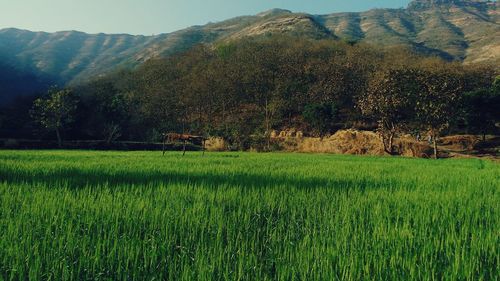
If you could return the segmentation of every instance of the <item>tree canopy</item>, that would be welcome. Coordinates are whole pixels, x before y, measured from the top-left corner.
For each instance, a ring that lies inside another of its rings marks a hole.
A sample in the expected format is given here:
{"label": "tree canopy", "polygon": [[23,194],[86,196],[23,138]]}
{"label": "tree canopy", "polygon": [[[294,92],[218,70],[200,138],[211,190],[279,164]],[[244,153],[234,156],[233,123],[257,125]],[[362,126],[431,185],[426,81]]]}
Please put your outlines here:
{"label": "tree canopy", "polygon": [[[435,58],[421,57],[403,48],[381,49],[370,45],[272,36],[225,42],[216,46],[200,45],[179,55],[150,60],[133,70],[118,71],[72,88],[72,92],[80,101],[71,128],[65,131],[70,138],[79,139],[158,141],[164,132],[190,133],[222,137],[239,149],[248,148],[253,137],[269,138],[271,131],[293,128],[310,135],[325,135],[341,128],[378,129],[383,137],[387,152],[393,154],[392,139],[401,133],[416,130],[431,130],[435,136],[451,131],[497,133],[498,114],[494,107],[500,82],[494,82],[494,72],[491,68],[448,62]],[[35,102],[36,111],[49,107],[47,98]],[[58,122],[44,121],[49,129],[62,128],[66,122]],[[485,124],[481,129],[478,124]]]}

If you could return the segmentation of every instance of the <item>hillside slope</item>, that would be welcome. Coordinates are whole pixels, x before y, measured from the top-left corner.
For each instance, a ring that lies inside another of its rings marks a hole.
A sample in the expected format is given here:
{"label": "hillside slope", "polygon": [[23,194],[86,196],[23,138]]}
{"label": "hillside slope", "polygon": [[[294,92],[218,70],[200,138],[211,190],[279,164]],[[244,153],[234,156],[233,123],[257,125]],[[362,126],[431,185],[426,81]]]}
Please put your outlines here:
{"label": "hillside slope", "polygon": [[377,9],[359,13],[339,13],[324,15],[297,14],[286,10],[275,9],[253,16],[244,16],[216,23],[192,27],[172,33],[153,36],[145,36],[93,34],[71,31],[52,33],[36,32],[14,29],[0,29],[0,56],[5,64],[18,69],[29,69],[40,76],[52,78],[53,83],[62,84],[80,81],[103,74],[117,68],[134,66],[154,56],[174,54],[200,43],[214,43],[224,41],[237,40],[242,37],[281,34],[319,39],[326,38],[365,42],[384,46],[405,45],[425,54],[436,54],[448,59],[460,60],[469,63],[485,61],[500,64],[500,14],[497,9],[499,3],[477,0],[415,0],[405,9]]}

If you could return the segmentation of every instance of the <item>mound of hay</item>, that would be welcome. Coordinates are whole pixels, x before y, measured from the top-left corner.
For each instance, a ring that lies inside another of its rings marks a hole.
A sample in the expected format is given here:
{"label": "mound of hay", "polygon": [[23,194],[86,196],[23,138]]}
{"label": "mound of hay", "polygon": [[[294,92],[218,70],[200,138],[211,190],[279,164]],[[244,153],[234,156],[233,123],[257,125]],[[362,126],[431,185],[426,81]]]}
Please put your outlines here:
{"label": "mound of hay", "polygon": [[444,146],[448,146],[449,149],[458,150],[471,150],[480,142],[480,138],[476,136],[472,135],[456,135],[452,136],[448,136],[444,137],[438,139],[439,144]]}
{"label": "mound of hay", "polygon": [[385,155],[383,145],[379,137],[376,133],[368,131],[342,130],[329,137],[321,139],[319,138],[304,138],[298,145],[297,150],[301,152],[329,153],[363,155]]}
{"label": "mound of hay", "polygon": [[[384,150],[382,141],[380,137],[377,133],[370,131],[342,130],[327,138],[305,138],[297,143],[296,150],[300,152],[327,153],[361,155],[388,155]],[[407,138],[395,139],[394,145],[396,151],[400,156],[426,158],[431,156],[433,151],[432,147],[425,142],[418,142],[408,136]]]}
{"label": "mound of hay", "polygon": [[301,138],[303,137],[303,133],[302,131],[298,131],[294,128],[290,128],[290,129],[283,130],[278,133],[279,132],[275,130],[271,131],[270,135],[271,139],[284,139],[297,138]]}
{"label": "mound of hay", "polygon": [[[280,134],[286,136],[282,138],[278,137],[278,132],[275,133],[276,138],[272,138],[271,144],[274,150],[282,150],[292,152],[327,153],[340,154],[363,155],[386,155],[381,138],[377,133],[370,131],[360,131],[351,129],[338,131],[333,135],[328,137],[320,138],[303,137],[302,132],[298,131],[295,137],[287,137],[283,130]],[[394,144],[396,152],[401,156],[427,158],[432,156],[433,150],[431,146],[426,142],[418,142],[410,136],[404,136],[395,140]],[[222,138],[209,138],[206,143],[207,150],[212,151],[223,151],[227,150],[227,145]]]}
{"label": "mound of hay", "polygon": [[206,149],[209,151],[225,151],[227,147],[225,142],[223,138],[217,137],[212,137],[207,140],[205,146],[206,144]]}
{"label": "mound of hay", "polygon": [[433,148],[426,142],[418,142],[414,140],[407,138],[397,139],[396,142],[397,150],[399,155],[407,157],[430,158],[433,154]]}

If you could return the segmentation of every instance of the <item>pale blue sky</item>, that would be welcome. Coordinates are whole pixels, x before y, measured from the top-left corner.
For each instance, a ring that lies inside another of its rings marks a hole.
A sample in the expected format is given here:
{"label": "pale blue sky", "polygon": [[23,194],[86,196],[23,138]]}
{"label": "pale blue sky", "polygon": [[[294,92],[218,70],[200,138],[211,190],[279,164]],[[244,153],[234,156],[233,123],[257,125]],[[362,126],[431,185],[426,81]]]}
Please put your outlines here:
{"label": "pale blue sky", "polygon": [[405,7],[411,0],[247,0],[0,0],[0,29],[9,27],[50,32],[65,30],[77,30],[92,33],[124,33],[149,35],[169,32],[190,26],[219,21],[241,15],[252,15],[273,8],[280,8],[287,9],[297,12],[306,12],[314,14],[323,14],[348,11],[363,11],[372,8],[396,8]]}

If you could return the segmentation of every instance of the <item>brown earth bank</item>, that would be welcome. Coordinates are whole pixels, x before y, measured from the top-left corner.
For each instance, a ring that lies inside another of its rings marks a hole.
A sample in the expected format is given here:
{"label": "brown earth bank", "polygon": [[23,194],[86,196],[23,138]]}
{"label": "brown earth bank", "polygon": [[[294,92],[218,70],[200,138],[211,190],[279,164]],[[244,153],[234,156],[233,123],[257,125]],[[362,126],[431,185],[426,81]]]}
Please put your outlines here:
{"label": "brown earth bank", "polygon": [[[317,137],[304,137],[300,131],[284,131],[271,133],[271,149],[274,150],[292,152],[315,153],[349,154],[354,155],[373,155],[377,156],[387,155],[384,148],[380,135],[371,131],[364,131],[352,130],[341,130],[332,135],[321,138]],[[468,135],[455,135],[438,138],[438,142],[439,158],[464,157],[481,157],[495,159],[500,159],[500,136],[487,136],[485,141],[482,136]],[[433,153],[432,145],[425,140],[417,141],[416,138],[410,135],[405,135],[396,139],[394,143],[396,154],[405,157],[432,158]],[[222,138],[212,138],[207,141],[207,149],[213,151],[223,151],[227,150],[227,146]],[[262,148],[253,148],[254,151],[262,151]]]}
{"label": "brown earth bank", "polygon": [[[296,132],[286,131],[272,133],[269,147],[251,147],[250,151],[264,151],[270,149],[276,151],[311,153],[322,153],[381,156],[386,155],[381,138],[377,133],[370,131],[350,130],[339,130],[335,134],[321,138],[317,137],[304,137],[300,131]],[[442,137],[438,139],[439,158],[484,158],[500,160],[500,136],[487,136],[483,140],[483,136],[469,135],[454,135]],[[65,141],[60,148],[56,141],[7,139],[0,139],[0,149],[80,149],[103,150],[162,150],[164,144],[151,142],[131,142],[119,141],[115,142],[95,141]],[[396,154],[405,157],[431,158],[433,153],[432,146],[426,140],[418,141],[412,135],[404,135],[396,139],[394,143]],[[207,151],[227,151],[232,150],[223,139],[214,137],[207,140],[206,147]],[[182,143],[167,144],[167,150],[180,151],[183,147]],[[199,145],[187,144],[186,151],[199,151],[203,149]]]}

